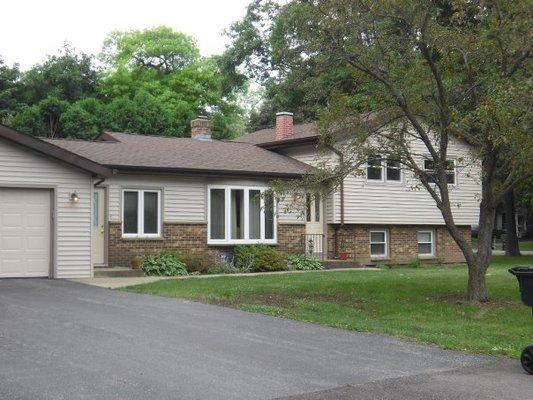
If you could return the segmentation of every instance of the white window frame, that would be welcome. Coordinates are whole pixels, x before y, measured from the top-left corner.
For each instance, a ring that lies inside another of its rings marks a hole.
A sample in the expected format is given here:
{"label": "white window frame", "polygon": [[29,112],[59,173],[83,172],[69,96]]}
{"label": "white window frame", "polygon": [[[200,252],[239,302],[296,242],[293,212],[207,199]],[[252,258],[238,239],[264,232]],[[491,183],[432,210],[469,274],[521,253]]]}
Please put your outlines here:
{"label": "white window frame", "polygon": [[[122,190],[122,211],[121,209],[122,217],[122,238],[161,238],[162,202],[162,191],[155,189],[130,189],[126,188]],[[125,192],[138,192],[138,203],[137,228],[138,232],[136,234],[132,233],[124,233],[124,223],[125,201],[124,203]],[[156,193],[158,197],[157,206],[158,206],[157,215],[157,233],[144,234],[144,193]]]}
{"label": "white window frame", "polygon": [[[207,218],[208,222],[207,231],[207,241],[208,245],[228,245],[251,244],[277,244],[277,206],[275,198],[273,204],[273,239],[265,239],[265,215],[264,192],[269,189],[264,186],[247,186],[225,185],[207,185]],[[211,189],[225,190],[225,239],[211,239]],[[244,190],[244,239],[231,239],[231,190]],[[255,190],[260,191],[261,195],[260,202],[260,225],[261,239],[249,239],[249,192]]]}
{"label": "white window frame", "polygon": [[[389,234],[387,229],[371,229],[369,232],[369,243],[370,241],[369,250],[371,259],[384,259],[388,258],[389,254]],[[385,250],[384,254],[372,254],[372,244],[384,244],[384,248]],[[372,233],[384,233],[384,242],[372,242]]]}
{"label": "white window frame", "polygon": [[[452,162],[453,164],[453,170],[454,182],[452,183],[446,183],[450,186],[456,186],[457,184],[457,177],[458,179],[457,172],[457,164],[455,159],[451,158],[446,160],[446,162]],[[425,161],[429,161],[434,162],[434,160],[429,158],[424,158],[422,162],[422,170],[428,174],[432,172],[434,173],[436,171],[433,169],[426,169]]]}
{"label": "white window frame", "polygon": [[370,179],[368,175],[368,168],[372,168],[371,167],[368,163],[368,156],[365,165],[365,174],[367,182],[382,183],[402,183],[403,179],[403,170],[400,163],[398,167],[399,173],[399,180],[391,180],[387,179],[388,158],[381,154],[378,154],[374,157],[380,158],[380,166],[372,167],[374,168],[381,168],[381,179]]}
{"label": "white window frame", "polygon": [[[435,257],[435,234],[434,230],[428,229],[424,229],[426,230],[418,230],[417,233],[417,253],[420,259],[421,258],[431,258]],[[431,243],[431,253],[419,253],[418,246],[420,243],[425,244]],[[431,236],[431,242],[420,242],[418,236],[421,233],[429,233]]]}

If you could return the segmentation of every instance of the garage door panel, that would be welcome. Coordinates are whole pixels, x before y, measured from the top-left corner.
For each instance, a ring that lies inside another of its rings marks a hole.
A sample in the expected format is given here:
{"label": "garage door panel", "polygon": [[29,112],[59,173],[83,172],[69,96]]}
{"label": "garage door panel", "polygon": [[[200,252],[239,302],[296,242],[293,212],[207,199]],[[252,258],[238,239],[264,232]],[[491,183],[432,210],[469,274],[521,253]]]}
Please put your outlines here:
{"label": "garage door panel", "polygon": [[46,190],[18,189],[12,189],[0,188],[0,277],[32,277],[49,275],[50,255],[50,192]]}

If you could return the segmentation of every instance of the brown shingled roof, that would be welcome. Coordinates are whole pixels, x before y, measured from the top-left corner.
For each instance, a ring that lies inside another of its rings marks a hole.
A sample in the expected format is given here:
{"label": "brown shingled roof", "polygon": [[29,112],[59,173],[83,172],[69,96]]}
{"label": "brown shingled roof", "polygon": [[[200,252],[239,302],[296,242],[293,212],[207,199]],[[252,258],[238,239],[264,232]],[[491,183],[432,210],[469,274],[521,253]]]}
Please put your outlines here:
{"label": "brown shingled roof", "polygon": [[310,172],[312,167],[291,158],[269,151],[248,143],[225,141],[205,141],[187,138],[176,138],[108,132],[100,136],[101,140],[93,141],[58,139],[45,139],[50,143],[106,166],[120,170],[135,170],[169,172],[198,173],[281,177],[296,177]]}
{"label": "brown shingled roof", "polygon": [[239,142],[255,144],[261,146],[276,143],[276,145],[309,139],[310,140],[317,138],[316,127],[315,123],[311,122],[312,123],[307,123],[295,124],[293,128],[293,135],[289,138],[277,141],[275,139],[275,128],[262,129],[234,139],[235,142]]}

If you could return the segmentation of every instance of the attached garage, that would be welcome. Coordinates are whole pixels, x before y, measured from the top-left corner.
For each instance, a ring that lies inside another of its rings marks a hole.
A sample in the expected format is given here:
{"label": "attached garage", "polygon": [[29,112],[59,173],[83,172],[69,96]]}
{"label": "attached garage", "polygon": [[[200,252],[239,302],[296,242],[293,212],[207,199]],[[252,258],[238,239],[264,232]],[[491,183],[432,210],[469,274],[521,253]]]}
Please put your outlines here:
{"label": "attached garage", "polygon": [[0,188],[0,277],[49,277],[51,269],[51,192],[47,190],[40,190],[9,188]]}
{"label": "attached garage", "polygon": [[25,277],[77,278],[92,276],[91,243],[91,199],[94,191],[93,182],[112,175],[110,170],[84,158],[34,137],[17,132],[0,124],[0,278]]}

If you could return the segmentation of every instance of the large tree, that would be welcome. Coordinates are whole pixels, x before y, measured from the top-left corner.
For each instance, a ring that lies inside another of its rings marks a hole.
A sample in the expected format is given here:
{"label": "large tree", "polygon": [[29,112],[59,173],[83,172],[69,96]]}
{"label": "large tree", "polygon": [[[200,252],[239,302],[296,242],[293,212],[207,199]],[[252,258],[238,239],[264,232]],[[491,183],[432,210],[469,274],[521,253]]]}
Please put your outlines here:
{"label": "large tree", "polygon": [[[312,62],[324,71],[341,66],[363,84],[372,85],[370,114],[362,114],[357,91],[339,91],[330,97],[327,109],[322,112],[319,125],[325,141],[335,131],[351,132],[350,146],[345,147],[344,163],[330,173],[334,182],[340,182],[346,174],[357,173],[369,155],[378,154],[398,160],[419,179],[421,187],[434,199],[449,232],[465,256],[468,267],[467,299],[483,302],[488,299],[485,276],[491,257],[491,246],[496,207],[515,186],[533,175],[533,139],[531,135],[531,9],[528,1],[464,0],[292,0],[273,15],[271,40],[272,52],[284,58],[285,68],[299,68]],[[449,144],[455,138],[470,144],[481,170],[479,179],[481,186],[478,251],[474,251],[468,239],[463,237],[455,221],[447,175]],[[431,160],[434,167],[432,174],[423,169],[411,146],[413,140],[420,141],[424,147],[423,156]]]}
{"label": "large tree", "polygon": [[4,123],[8,117],[19,110],[21,106],[20,73],[18,65],[10,66],[4,64],[3,60],[0,56],[0,123]]}
{"label": "large tree", "polygon": [[[237,102],[237,97],[245,82],[229,86],[215,59],[202,57],[196,44],[191,37],[164,26],[145,30],[113,33],[106,39],[101,57],[106,62],[106,73],[100,91],[104,97],[111,99],[116,98],[126,98],[133,101],[140,93],[146,101],[153,98],[157,101],[166,122],[164,128],[155,127],[151,132],[179,136],[186,136],[190,121],[200,114],[209,114],[215,122],[214,127],[215,138],[229,137],[241,130],[242,111]],[[148,127],[142,131],[149,132]],[[124,126],[125,131],[131,128]]]}

